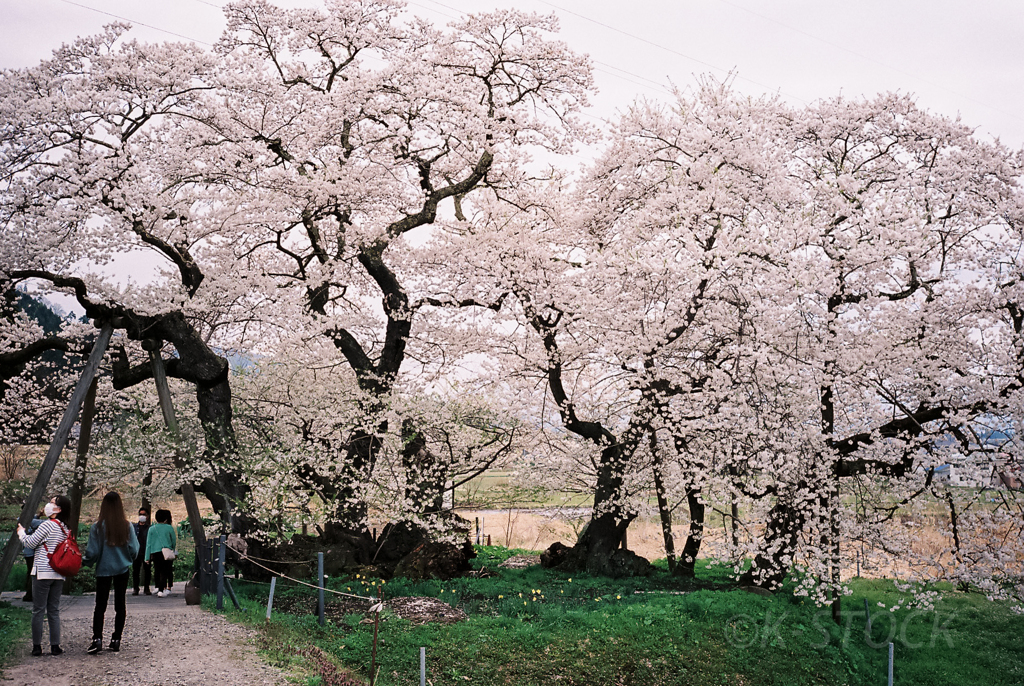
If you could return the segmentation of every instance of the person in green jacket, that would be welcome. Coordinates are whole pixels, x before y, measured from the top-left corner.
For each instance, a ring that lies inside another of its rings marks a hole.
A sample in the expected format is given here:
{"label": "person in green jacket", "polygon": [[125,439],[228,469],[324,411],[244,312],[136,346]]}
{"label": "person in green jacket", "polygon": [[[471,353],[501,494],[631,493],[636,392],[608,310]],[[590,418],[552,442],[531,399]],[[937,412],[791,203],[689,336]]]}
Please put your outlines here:
{"label": "person in green jacket", "polygon": [[97,654],[102,650],[104,617],[112,586],[115,594],[115,623],[108,650],[118,653],[126,618],[126,590],[133,561],[139,552],[139,544],[136,534],[126,518],[121,498],[117,492],[106,493],[101,503],[98,521],[91,526],[86,552],[83,558],[83,566],[96,566],[96,601],[93,618],[93,640],[86,653]]}
{"label": "person in green jacket", "polygon": [[173,558],[167,560],[162,550],[167,549],[172,551],[176,550],[176,532],[171,524],[172,520],[170,510],[162,509],[156,512],[156,524],[152,525],[147,536],[146,557],[152,562],[154,573],[154,582],[158,589],[157,597],[165,597],[170,595],[169,587],[171,582],[172,576]]}

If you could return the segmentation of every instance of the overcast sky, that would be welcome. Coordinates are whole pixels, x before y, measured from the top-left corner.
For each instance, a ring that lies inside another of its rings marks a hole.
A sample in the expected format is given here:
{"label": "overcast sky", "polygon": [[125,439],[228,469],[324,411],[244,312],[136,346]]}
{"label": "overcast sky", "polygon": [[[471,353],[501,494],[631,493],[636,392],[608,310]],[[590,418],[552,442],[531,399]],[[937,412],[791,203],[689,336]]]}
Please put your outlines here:
{"label": "overcast sky", "polygon": [[[720,78],[735,69],[737,89],[747,93],[777,92],[795,104],[840,94],[855,97],[889,90],[915,94],[919,104],[932,111],[952,116],[958,115],[985,137],[998,137],[1015,148],[1024,145],[1024,1],[1015,0],[634,0],[628,3],[603,0],[517,0],[515,7],[559,15],[563,39],[573,48],[593,57],[600,94],[595,100],[594,115],[607,118],[636,97],[668,98],[665,84],[692,85],[697,74],[710,73]],[[51,50],[79,35],[96,33],[103,24],[122,18],[135,23],[134,36],[149,41],[192,39],[204,43],[214,43],[222,28],[221,0],[0,0],[0,67],[25,67],[49,56]],[[410,11],[440,24],[465,13],[512,5],[500,0],[418,0],[409,3]],[[281,5],[320,4],[318,0],[290,0]]]}

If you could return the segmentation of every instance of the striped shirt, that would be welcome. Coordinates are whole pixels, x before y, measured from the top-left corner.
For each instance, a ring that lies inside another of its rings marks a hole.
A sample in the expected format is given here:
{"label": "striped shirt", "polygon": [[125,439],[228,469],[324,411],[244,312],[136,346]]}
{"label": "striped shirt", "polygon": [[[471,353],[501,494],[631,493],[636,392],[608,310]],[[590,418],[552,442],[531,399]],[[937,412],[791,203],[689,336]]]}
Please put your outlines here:
{"label": "striped shirt", "polygon": [[66,539],[68,530],[58,521],[54,519],[48,519],[38,526],[32,534],[22,534],[21,540],[25,547],[35,549],[34,564],[32,572],[39,579],[63,580],[65,577],[56,572],[51,568],[48,553],[53,553],[60,544]]}

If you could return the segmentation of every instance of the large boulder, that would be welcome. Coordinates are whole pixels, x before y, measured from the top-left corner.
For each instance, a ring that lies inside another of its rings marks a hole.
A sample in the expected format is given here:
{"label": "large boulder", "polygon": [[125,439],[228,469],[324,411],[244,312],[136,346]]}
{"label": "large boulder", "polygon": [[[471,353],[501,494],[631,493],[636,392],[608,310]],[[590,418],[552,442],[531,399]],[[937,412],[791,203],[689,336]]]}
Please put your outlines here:
{"label": "large boulder", "polygon": [[444,542],[428,542],[420,545],[399,561],[394,571],[394,576],[417,580],[426,579],[446,580],[460,576],[471,568],[470,561],[476,554],[472,547],[467,541],[460,546]]}
{"label": "large boulder", "polygon": [[614,578],[625,578],[641,576],[645,577],[651,575],[652,567],[649,561],[645,558],[629,550],[620,548],[615,550],[607,559],[599,573]]}
{"label": "large boulder", "polygon": [[540,563],[545,568],[555,568],[564,562],[572,548],[560,542],[555,542],[548,547],[540,556]]}
{"label": "large boulder", "polygon": [[328,576],[340,576],[361,568],[370,563],[373,552],[373,543],[371,537],[355,532],[336,531],[329,542],[315,536],[296,534],[289,540],[264,549],[260,560],[249,563],[243,570],[247,577],[256,580],[269,580],[271,573],[268,569],[277,574],[282,574],[295,578],[314,579],[317,571],[317,557],[319,552],[324,552],[324,573]]}

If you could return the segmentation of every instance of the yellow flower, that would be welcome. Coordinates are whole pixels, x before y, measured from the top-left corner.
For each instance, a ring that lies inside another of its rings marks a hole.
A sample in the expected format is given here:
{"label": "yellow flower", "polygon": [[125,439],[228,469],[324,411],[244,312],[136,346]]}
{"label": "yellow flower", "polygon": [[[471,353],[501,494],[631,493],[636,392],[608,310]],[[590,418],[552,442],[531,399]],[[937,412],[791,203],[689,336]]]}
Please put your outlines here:
{"label": "yellow flower", "polygon": [[572,582],[572,578],[569,578],[568,581],[570,583]]}
{"label": "yellow flower", "polygon": [[527,604],[527,603],[528,602],[524,601],[524,606],[528,605]]}
{"label": "yellow flower", "polygon": [[498,595],[498,599],[503,599],[504,596],[502,595]]}
{"label": "yellow flower", "polygon": [[616,598],[617,599],[621,599],[621,595],[617,595]]}

